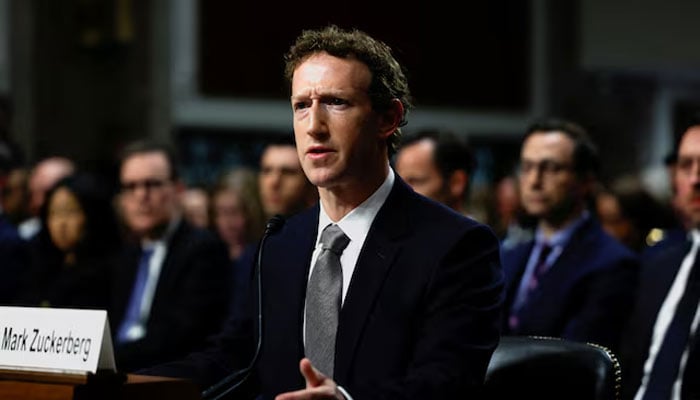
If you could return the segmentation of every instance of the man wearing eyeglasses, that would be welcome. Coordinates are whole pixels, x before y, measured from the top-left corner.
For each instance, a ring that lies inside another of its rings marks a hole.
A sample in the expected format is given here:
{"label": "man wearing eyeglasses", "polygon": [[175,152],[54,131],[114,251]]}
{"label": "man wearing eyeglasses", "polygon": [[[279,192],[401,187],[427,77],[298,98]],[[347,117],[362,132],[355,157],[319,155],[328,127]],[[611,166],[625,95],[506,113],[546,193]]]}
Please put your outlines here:
{"label": "man wearing eyeglasses", "polygon": [[211,232],[194,227],[183,219],[179,199],[185,185],[179,180],[177,162],[174,152],[169,146],[139,140],[125,147],[120,158],[120,186],[119,203],[121,215],[130,240],[113,279],[113,301],[109,313],[117,365],[120,370],[128,372],[187,354],[203,342],[204,338],[218,329],[226,312],[230,286],[230,272],[226,248]]}
{"label": "man wearing eyeglasses", "polygon": [[623,324],[632,304],[638,263],[635,255],[603,231],[588,209],[589,201],[597,179],[598,165],[597,150],[582,127],[570,121],[551,119],[536,122],[527,129],[521,149],[519,176],[521,201],[525,211],[538,220],[534,239],[501,250],[507,293],[503,327],[503,334],[549,336],[600,344],[613,349],[617,348]]}

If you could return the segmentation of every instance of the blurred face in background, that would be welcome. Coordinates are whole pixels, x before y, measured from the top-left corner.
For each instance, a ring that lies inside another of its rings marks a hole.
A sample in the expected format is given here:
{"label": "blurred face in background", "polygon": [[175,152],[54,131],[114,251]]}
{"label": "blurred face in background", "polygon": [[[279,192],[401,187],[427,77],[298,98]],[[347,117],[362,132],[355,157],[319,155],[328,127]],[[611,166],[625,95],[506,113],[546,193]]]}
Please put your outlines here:
{"label": "blurred face in background", "polygon": [[247,217],[246,210],[242,203],[241,198],[237,192],[233,190],[223,190],[214,194],[213,201],[213,205],[214,225],[217,232],[224,242],[228,244],[236,244],[245,243],[247,239],[246,237]]}
{"label": "blurred face in background", "polygon": [[120,173],[121,192],[120,197],[120,203],[125,224],[136,235],[143,238],[156,239],[163,233],[171,219],[179,212],[179,196],[183,186],[172,180],[171,169],[166,156],[160,152],[147,152],[132,155],[123,161]]}
{"label": "blurred face in background", "polygon": [[676,190],[675,203],[682,215],[688,219],[690,227],[695,228],[700,228],[700,125],[692,127],[685,132],[680,143],[678,151],[678,158],[674,174],[674,181]]}
{"label": "blurred face in background", "polygon": [[310,184],[303,171],[295,147],[290,145],[271,145],[266,148],[261,158],[259,179],[260,195],[263,208],[266,215],[270,217],[276,214],[289,215],[300,211],[310,205],[317,190]]}
{"label": "blurred face in background", "polygon": [[596,196],[596,212],[601,223],[602,228],[612,236],[625,244],[629,244],[628,239],[632,234],[633,227],[630,221],[623,214],[620,204],[615,196],[610,193],[602,192]]}
{"label": "blurred face in background", "polygon": [[209,196],[206,190],[194,187],[186,189],[183,193],[181,201],[182,205],[184,218],[196,227],[205,228],[209,227]]}
{"label": "blurred face in background", "polygon": [[72,162],[68,159],[60,157],[52,157],[41,161],[34,167],[29,177],[28,186],[30,199],[29,204],[29,211],[31,215],[38,215],[41,208],[44,202],[47,191],[62,178],[73,173],[75,168]]}
{"label": "blurred face in background", "polygon": [[52,241],[57,248],[64,252],[73,251],[83,237],[86,220],[85,214],[76,196],[68,188],[62,187],[56,190],[48,201],[47,224],[48,231]]}
{"label": "blurred face in background", "polygon": [[522,205],[528,213],[550,224],[559,226],[578,215],[579,210],[584,206],[584,197],[587,186],[579,179],[574,170],[574,144],[573,140],[561,132],[553,131],[536,132],[528,137],[523,144],[521,152],[519,179]]}
{"label": "blurred face in background", "polygon": [[439,202],[449,204],[450,198],[448,187],[436,165],[433,156],[435,147],[435,143],[427,138],[400,148],[396,158],[396,171],[416,192]]}

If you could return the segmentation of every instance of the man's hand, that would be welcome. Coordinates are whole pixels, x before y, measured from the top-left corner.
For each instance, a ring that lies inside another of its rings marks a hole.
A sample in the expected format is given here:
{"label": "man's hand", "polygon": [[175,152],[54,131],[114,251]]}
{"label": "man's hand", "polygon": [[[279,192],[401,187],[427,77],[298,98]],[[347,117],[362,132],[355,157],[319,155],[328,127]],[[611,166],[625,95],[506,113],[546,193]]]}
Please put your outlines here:
{"label": "man's hand", "polygon": [[300,362],[300,370],[306,381],[306,388],[298,391],[284,393],[277,396],[275,400],[299,400],[322,399],[328,399],[345,400],[345,398],[338,388],[335,382],[314,368],[310,361],[304,357]]}

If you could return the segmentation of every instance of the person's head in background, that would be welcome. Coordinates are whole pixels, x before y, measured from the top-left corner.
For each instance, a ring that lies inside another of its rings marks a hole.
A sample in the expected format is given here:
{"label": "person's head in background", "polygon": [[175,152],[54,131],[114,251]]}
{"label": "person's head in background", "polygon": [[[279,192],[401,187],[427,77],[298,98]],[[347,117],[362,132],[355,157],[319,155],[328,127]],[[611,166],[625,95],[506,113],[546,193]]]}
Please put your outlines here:
{"label": "person's head in background", "polygon": [[258,186],[258,174],[250,167],[238,166],[224,172],[220,177],[213,188],[211,196],[212,210],[212,225],[219,237],[227,244],[229,251],[229,257],[233,260],[238,259],[247,245],[256,242],[262,235],[265,223],[265,217],[260,200],[260,194]]}
{"label": "person's head in background", "polygon": [[86,256],[102,257],[119,248],[120,238],[120,233],[112,200],[112,195],[104,183],[97,176],[81,172],[77,172],[59,180],[46,194],[46,200],[40,211],[41,225],[46,227],[39,234],[46,242],[50,241],[51,245],[61,254],[62,262],[69,265],[75,263],[79,257]]}
{"label": "person's head in background", "polygon": [[598,191],[595,198],[596,213],[604,230],[634,251],[640,252],[649,246],[653,246],[658,239],[654,239],[653,231],[666,229],[675,226],[675,217],[671,208],[665,206],[651,195],[637,178],[624,176],[617,179],[607,188],[603,188]]}
{"label": "person's head in background", "polygon": [[121,216],[128,230],[138,239],[159,240],[168,228],[170,224],[175,222],[181,215],[180,202],[180,195],[185,188],[180,179],[178,162],[174,149],[166,144],[147,141],[137,141],[127,145],[120,154],[120,170],[119,175],[121,191],[119,197]]}
{"label": "person's head in background", "polygon": [[449,132],[432,129],[425,129],[405,137],[396,156],[395,164],[397,173],[418,193],[442,203],[463,214],[467,214],[466,205],[469,194],[470,180],[475,167],[475,159],[471,149],[466,141]]}
{"label": "person's head in background", "polygon": [[700,117],[695,117],[690,122],[681,137],[679,142],[676,163],[673,176],[673,184],[676,193],[674,204],[678,209],[685,220],[687,228],[692,229],[696,229],[700,228]]}
{"label": "person's head in background", "polygon": [[67,157],[57,156],[53,156],[40,160],[31,170],[28,183],[29,194],[30,198],[29,205],[29,211],[31,215],[39,215],[40,210],[43,205],[45,200],[46,192],[58,181],[64,177],[74,173],[76,169],[75,163]]}
{"label": "person's head in background", "polygon": [[521,149],[519,176],[519,185],[522,204],[526,212],[538,220],[538,225],[547,237],[578,219],[589,207],[597,180],[599,166],[598,151],[584,129],[574,122],[553,118],[547,118],[534,122],[526,131]]}
{"label": "person's head in background", "polygon": [[205,187],[197,185],[193,185],[187,187],[183,192],[181,196],[181,202],[184,218],[193,225],[203,229],[208,229],[210,226],[210,199],[208,191]]}
{"label": "person's head in background", "polygon": [[294,141],[292,137],[281,137],[265,145],[260,160],[259,182],[260,198],[264,212],[267,218],[277,215],[289,216],[313,205],[318,199],[316,188],[310,183],[303,171],[297,152]]}

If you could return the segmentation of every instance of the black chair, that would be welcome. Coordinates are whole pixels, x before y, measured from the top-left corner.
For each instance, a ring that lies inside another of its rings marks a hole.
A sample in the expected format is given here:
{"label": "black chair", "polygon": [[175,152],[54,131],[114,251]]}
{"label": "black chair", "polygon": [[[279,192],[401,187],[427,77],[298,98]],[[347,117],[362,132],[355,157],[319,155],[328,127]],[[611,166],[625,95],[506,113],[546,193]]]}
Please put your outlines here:
{"label": "black chair", "polygon": [[488,367],[484,390],[484,399],[527,399],[604,400],[619,400],[621,395],[621,374],[620,365],[614,354],[603,346],[548,337],[522,336],[503,336],[495,351]]}

